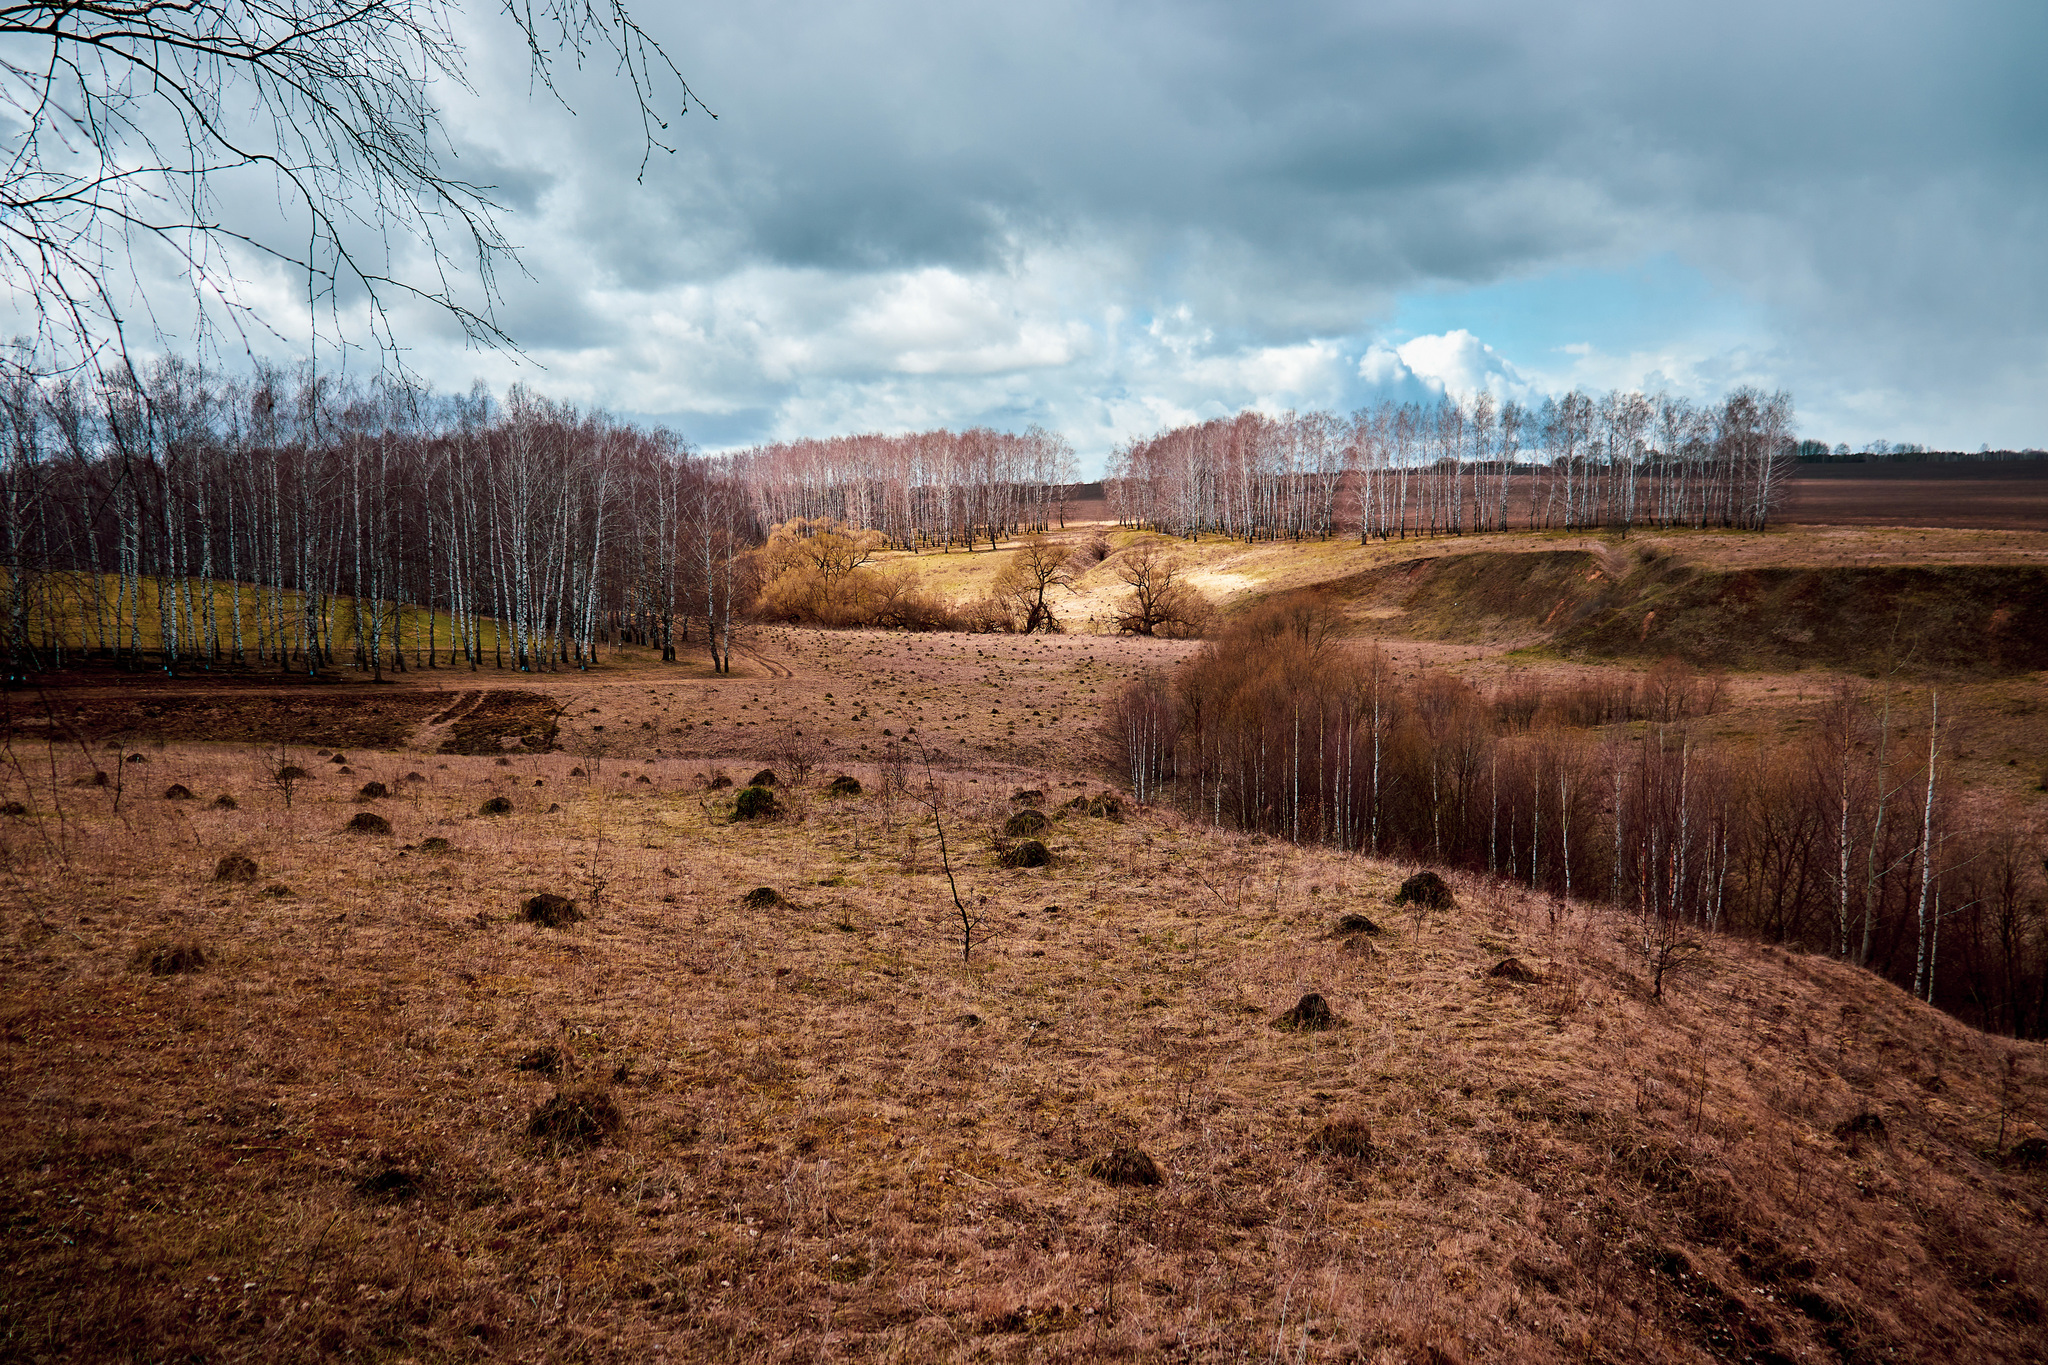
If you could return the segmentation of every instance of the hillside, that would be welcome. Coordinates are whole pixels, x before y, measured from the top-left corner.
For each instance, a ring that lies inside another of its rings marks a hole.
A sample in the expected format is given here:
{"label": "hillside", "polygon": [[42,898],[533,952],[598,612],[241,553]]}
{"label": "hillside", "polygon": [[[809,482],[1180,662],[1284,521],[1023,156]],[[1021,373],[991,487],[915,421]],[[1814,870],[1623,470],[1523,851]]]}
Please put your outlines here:
{"label": "hillside", "polygon": [[[1798,526],[1759,535],[1715,532],[1638,532],[1628,537],[1517,533],[1358,544],[1350,540],[1246,544],[1214,538],[1171,543],[1190,580],[1229,613],[1281,593],[1330,604],[1347,618],[1354,633],[1403,639],[1546,649],[1565,659],[1653,661],[1673,653],[1698,665],[1758,670],[1833,668],[1864,672],[1904,663],[1913,670],[1988,675],[2048,669],[2048,535],[2033,531],[1879,530]],[[908,575],[957,604],[987,593],[1004,556],[985,552],[885,556],[884,571]],[[1119,554],[1141,535],[1124,530],[1108,535],[1109,559],[1088,567],[1054,604],[1076,630],[1105,630],[1124,587],[1118,576]],[[1095,531],[1077,527],[1061,535],[1078,547]]]}
{"label": "hillside", "polygon": [[[1987,1038],[1833,961],[1719,939],[1655,1002],[1611,912],[1455,878],[1456,907],[1419,915],[1390,901],[1407,868],[1199,828],[1159,811],[1102,819],[1079,739],[1090,685],[1144,664],[1088,639],[960,641],[992,672],[1074,679],[1041,745],[1023,739],[1056,708],[994,691],[985,707],[913,643],[852,632],[800,653],[764,637],[745,674],[676,684],[654,664],[543,679],[566,752],[538,752],[502,728],[503,758],[437,752],[432,726],[392,751],[288,749],[311,774],[287,793],[266,779],[276,750],[175,741],[142,744],[115,792],[90,785],[95,749],[16,739],[0,795],[9,909],[0,924],[7,1357],[753,1359],[856,1355],[893,1359],[1741,1360],[2038,1359],[2048,1348],[2040,1286],[2048,1282],[2048,1049]],[[705,783],[776,760],[788,720],[836,706],[868,738],[838,740],[770,822],[731,822],[731,792]],[[878,735],[911,722],[938,737],[947,853],[976,936],[968,960],[929,810],[887,791]],[[1020,790],[1043,791],[1052,866],[1006,871],[995,860]],[[521,905],[542,891],[573,897],[588,918],[553,929],[525,921]],[[1341,1017],[1327,1032],[1273,1026],[1310,991]],[[589,1146],[551,1099],[580,1096]],[[227,853],[256,863],[250,880],[215,879]],[[390,834],[344,832],[359,812],[388,819]],[[857,798],[823,794],[839,772],[864,784]]]}

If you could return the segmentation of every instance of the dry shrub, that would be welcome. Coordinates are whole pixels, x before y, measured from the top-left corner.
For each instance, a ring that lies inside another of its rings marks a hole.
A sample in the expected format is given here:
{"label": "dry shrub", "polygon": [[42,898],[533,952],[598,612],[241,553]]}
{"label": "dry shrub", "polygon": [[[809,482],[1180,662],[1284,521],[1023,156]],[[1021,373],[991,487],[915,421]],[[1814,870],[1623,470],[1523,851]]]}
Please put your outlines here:
{"label": "dry shrub", "polygon": [[193,800],[194,796],[193,792],[183,784],[175,783],[166,789],[163,799],[172,801]]}
{"label": "dry shrub", "polygon": [[740,897],[741,904],[749,909],[759,911],[788,907],[791,903],[775,887],[759,886],[747,892]]}
{"label": "dry shrub", "polygon": [[131,965],[134,969],[147,971],[153,976],[166,976],[202,971],[208,964],[208,956],[198,943],[188,940],[152,940],[138,946],[131,958]]}
{"label": "dry shrub", "polygon": [[1163,1182],[1163,1175],[1153,1158],[1141,1150],[1127,1146],[1118,1146],[1090,1161],[1086,1169],[1088,1175],[1112,1185],[1125,1186],[1157,1186]]}
{"label": "dry shrub", "polygon": [[1454,908],[1455,901],[1450,889],[1441,876],[1433,871],[1423,870],[1404,880],[1394,898],[1395,905],[1416,905],[1429,910],[1448,910]]}
{"label": "dry shrub", "polygon": [[302,767],[292,764],[287,764],[279,767],[274,774],[274,780],[279,783],[294,782],[307,779],[310,775],[308,771]]}
{"label": "dry shrub", "polygon": [[478,813],[484,816],[496,816],[512,814],[513,808],[509,799],[503,796],[495,796],[485,801],[479,808]]}
{"label": "dry shrub", "polygon": [[1526,966],[1516,958],[1510,957],[1501,961],[1487,971],[1486,975],[1489,980],[1521,985],[1541,983],[1542,976]]}
{"label": "dry shrub", "polygon": [[1004,836],[1012,838],[1022,838],[1042,835],[1051,829],[1051,822],[1043,813],[1032,809],[1024,809],[1010,816],[1003,826]]}
{"label": "dry shrub", "polygon": [[527,899],[523,905],[524,918],[529,922],[550,928],[559,928],[585,919],[575,900],[555,893],[541,893]]}
{"label": "dry shrub", "polygon": [[1318,1032],[1342,1027],[1345,1021],[1333,1011],[1324,997],[1319,993],[1312,992],[1302,996],[1295,1006],[1278,1016],[1273,1022],[1273,1027],[1292,1032]]}
{"label": "dry shrub", "polygon": [[594,1087],[559,1091],[535,1110],[526,1127],[527,1135],[558,1151],[577,1150],[613,1142],[625,1132],[625,1117],[608,1091]]}
{"label": "dry shrub", "polygon": [[349,833],[360,835],[388,835],[392,833],[392,828],[388,820],[382,816],[370,811],[361,811],[354,815],[344,828]]}
{"label": "dry shrub", "polygon": [[255,880],[258,875],[258,867],[255,861],[244,853],[232,852],[222,855],[216,862],[213,877],[215,881],[247,882]]}
{"label": "dry shrub", "polygon": [[1049,866],[1051,860],[1049,851],[1044,843],[1035,839],[1028,839],[1001,853],[999,860],[1001,866],[1012,869],[1038,868]]}

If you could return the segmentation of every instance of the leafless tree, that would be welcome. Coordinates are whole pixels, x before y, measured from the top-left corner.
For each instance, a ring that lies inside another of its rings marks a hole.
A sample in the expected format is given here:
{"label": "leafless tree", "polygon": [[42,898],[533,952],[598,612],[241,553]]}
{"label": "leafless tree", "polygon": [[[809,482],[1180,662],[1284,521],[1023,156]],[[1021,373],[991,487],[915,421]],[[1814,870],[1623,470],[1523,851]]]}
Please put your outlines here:
{"label": "leafless tree", "polygon": [[1028,536],[994,580],[992,591],[997,600],[1009,609],[1020,633],[1057,633],[1062,627],[1048,600],[1054,587],[1072,589],[1074,584],[1070,548],[1041,534]]}
{"label": "leafless tree", "polygon": [[[0,96],[14,117],[0,154],[0,282],[34,314],[30,348],[51,363],[124,369],[131,299],[156,324],[175,303],[154,281],[167,278],[216,325],[278,327],[238,286],[243,271],[275,265],[300,281],[316,338],[348,343],[349,315],[364,310],[373,342],[395,357],[390,309],[411,300],[444,310],[472,341],[500,347],[511,341],[493,315],[496,272],[511,255],[491,188],[466,179],[443,161],[449,140],[433,90],[468,87],[468,61],[455,33],[460,6],[449,0],[25,0],[0,6]],[[534,83],[554,95],[556,66],[609,52],[637,101],[647,155],[668,149],[669,121],[699,104],[668,55],[618,0],[546,0],[501,7],[525,46]],[[271,218],[237,209],[267,201],[277,206]]]}
{"label": "leafless tree", "polygon": [[1122,553],[1113,571],[1131,589],[1119,605],[1116,622],[1119,631],[1126,634],[1190,636],[1199,635],[1211,613],[1210,605],[1198,590],[1185,581],[1181,564],[1170,548],[1156,540],[1143,540]]}

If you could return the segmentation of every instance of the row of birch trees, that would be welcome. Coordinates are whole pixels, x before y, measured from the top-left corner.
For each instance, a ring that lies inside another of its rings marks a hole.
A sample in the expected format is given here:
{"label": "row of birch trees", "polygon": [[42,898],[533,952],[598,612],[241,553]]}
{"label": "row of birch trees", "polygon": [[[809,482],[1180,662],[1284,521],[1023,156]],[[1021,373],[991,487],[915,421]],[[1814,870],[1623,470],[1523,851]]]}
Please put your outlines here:
{"label": "row of birch trees", "polygon": [[[1693,723],[1719,702],[1716,687],[1672,660],[1592,706],[1583,695],[1533,696],[1531,683],[1490,696],[1445,673],[1399,676],[1378,648],[1338,644],[1316,610],[1273,608],[1233,628],[1176,672],[1136,680],[1108,708],[1104,738],[1138,799],[1172,804],[1206,823],[1394,859],[1490,874],[1557,897],[1611,902],[1629,912],[1653,976],[1682,963],[1709,932],[1742,933],[1854,961],[1987,1028],[2028,1037],[2048,1037],[2048,894],[2037,839],[2024,830],[1984,828],[1968,820],[1954,790],[1938,693],[1906,694],[1888,684],[1843,684],[1823,701],[1806,736],[1791,744],[1751,746],[1703,739]],[[1634,726],[1574,724],[1593,716]]]}
{"label": "row of birch trees", "polygon": [[869,434],[773,443],[739,452],[733,460],[766,524],[841,524],[880,533],[890,545],[903,549],[996,547],[1003,540],[1064,526],[1078,474],[1075,450],[1065,438],[1035,425],[1016,435],[979,427],[960,432],[941,430],[898,436]]}
{"label": "row of birch trees", "polygon": [[1531,407],[1482,392],[1469,401],[1381,402],[1343,418],[1322,411],[1271,416],[1255,412],[1175,428],[1120,448],[1112,458],[1104,491],[1116,520],[1186,537],[1212,533],[1248,540],[1325,538],[1348,532],[1367,539],[1504,530],[1650,526],[1764,528],[1797,452],[1791,397],[1744,387],[1711,406],[1672,396],[1617,391],[1598,397],[1575,391]]}
{"label": "row of birch trees", "polygon": [[79,652],[176,670],[234,664],[306,671],[347,663],[374,673],[420,667],[549,669],[590,664],[605,643],[655,644],[671,660],[694,638],[724,668],[735,614],[749,606],[749,551],[762,539],[753,503],[730,460],[700,458],[668,431],[644,431],[513,388],[501,402],[482,389],[440,396],[401,384],[271,370],[224,378],[174,358],[112,381],[43,380],[18,372],[0,378],[0,582],[6,594],[9,671],[16,675],[60,665]]}

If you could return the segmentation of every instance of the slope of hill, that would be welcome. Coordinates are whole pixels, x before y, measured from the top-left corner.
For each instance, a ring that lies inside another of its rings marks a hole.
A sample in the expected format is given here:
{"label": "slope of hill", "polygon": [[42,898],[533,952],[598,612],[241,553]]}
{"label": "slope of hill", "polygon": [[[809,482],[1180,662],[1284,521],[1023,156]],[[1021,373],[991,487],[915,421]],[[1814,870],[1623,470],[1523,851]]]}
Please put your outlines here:
{"label": "slope of hill", "polygon": [[[580,717],[565,752],[288,754],[312,772],[290,800],[266,777],[276,752],[176,742],[145,751],[118,809],[81,750],[38,752],[5,771],[7,911],[0,923],[0,1192],[7,1357],[703,1359],[1933,1360],[2041,1359],[2048,1263],[2047,1049],[1985,1038],[1849,966],[1718,940],[1653,1001],[1624,916],[1455,878],[1456,906],[1423,914],[1390,903],[1405,868],[1209,830],[1156,811],[1106,819],[1082,773],[968,764],[940,768],[943,864],[931,812],[875,764],[842,761],[780,788],[780,818],[737,823],[716,771],[743,778],[769,746],[741,731],[711,758],[662,758],[601,674],[551,683]],[[1013,814],[1044,811],[1050,867],[1001,868]],[[548,928],[522,908],[540,892],[574,897],[583,919]],[[1339,1017],[1326,1031],[1275,1027],[1311,991]],[[956,713],[963,754],[1012,722]],[[778,679],[759,672],[713,685],[772,700]],[[829,799],[822,779],[847,772],[862,795]],[[349,831],[357,814],[382,815],[391,833]],[[202,800],[157,799],[174,782]]]}

